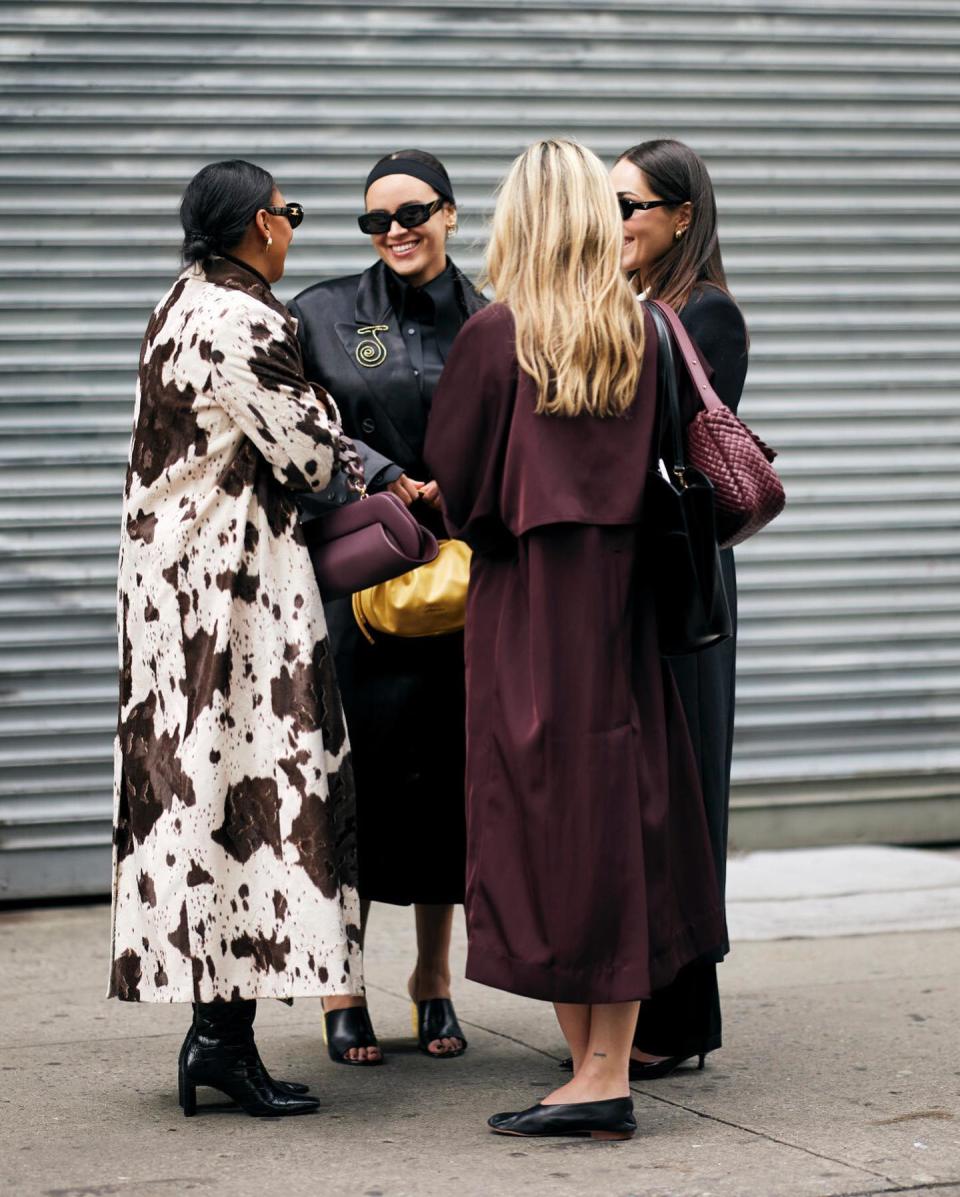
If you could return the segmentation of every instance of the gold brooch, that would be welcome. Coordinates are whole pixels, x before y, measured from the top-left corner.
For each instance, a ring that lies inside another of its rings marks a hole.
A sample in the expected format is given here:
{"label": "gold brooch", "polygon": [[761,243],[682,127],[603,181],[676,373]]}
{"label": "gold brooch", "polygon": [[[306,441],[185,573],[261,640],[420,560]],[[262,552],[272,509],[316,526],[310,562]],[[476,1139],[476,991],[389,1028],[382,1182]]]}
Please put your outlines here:
{"label": "gold brooch", "polygon": [[380,324],[358,328],[357,332],[360,337],[369,335],[370,339],[359,343],[355,352],[356,360],[362,366],[370,368],[379,366],[386,360],[387,354],[386,348],[379,338],[378,333],[388,331],[389,326]]}

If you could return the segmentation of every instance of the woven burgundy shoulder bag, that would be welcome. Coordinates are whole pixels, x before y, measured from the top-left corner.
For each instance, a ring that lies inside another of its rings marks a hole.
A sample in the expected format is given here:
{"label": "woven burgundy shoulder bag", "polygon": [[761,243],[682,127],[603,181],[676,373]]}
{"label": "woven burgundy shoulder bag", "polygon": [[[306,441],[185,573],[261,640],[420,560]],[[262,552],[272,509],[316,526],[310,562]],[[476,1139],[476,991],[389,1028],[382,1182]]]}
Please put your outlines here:
{"label": "woven burgundy shoulder bag", "polygon": [[713,484],[718,545],[722,548],[734,546],[754,535],[775,518],[785,507],[785,489],[771,464],[777,453],[761,441],[719,398],[711,386],[687,332],[675,311],[662,301],[653,301],[668,321],[692,383],[704,406],[687,426],[685,434],[687,457]]}

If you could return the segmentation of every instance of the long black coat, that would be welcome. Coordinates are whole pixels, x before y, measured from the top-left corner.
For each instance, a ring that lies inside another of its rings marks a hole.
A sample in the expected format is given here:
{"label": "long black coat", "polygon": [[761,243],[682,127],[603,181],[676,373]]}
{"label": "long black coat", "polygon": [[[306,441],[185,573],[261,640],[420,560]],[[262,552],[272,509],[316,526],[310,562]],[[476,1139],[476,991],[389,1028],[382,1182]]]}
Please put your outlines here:
{"label": "long black coat", "polygon": [[[734,626],[734,635],[714,648],[669,662],[679,689],[698,762],[717,874],[722,893],[725,880],[729,811],[730,778],[734,722],[736,648],[737,588],[733,549],[721,552],[722,570]],[[711,383],[722,401],[736,412],[742,392],[748,364],[746,330],[739,308],[729,296],[715,287],[699,286],[680,314],[681,321],[712,369]]]}
{"label": "long black coat", "polygon": [[[464,783],[465,761],[465,708],[462,634],[410,640],[381,636],[370,646],[358,630],[348,598],[326,604],[325,610],[352,747],[357,793],[359,881],[362,898],[393,903],[450,903],[463,901],[465,862]],[[387,266],[380,261],[361,274],[317,284],[300,293],[289,307],[298,322],[306,376],[330,392],[339,406],[345,432],[355,441],[373,490],[381,489],[401,471],[422,482],[432,478],[422,459],[431,396],[422,394],[393,305]],[[456,270],[456,295],[461,325],[487,302],[464,276]],[[445,535],[441,516],[419,502],[413,510],[438,535]],[[329,493],[328,501],[343,501],[343,489]]]}
{"label": "long black coat", "polygon": [[[722,896],[725,881],[730,779],[734,718],[737,595],[733,550],[721,553],[723,575],[734,623],[734,636],[714,648],[689,656],[673,658],[668,661],[679,691],[696,756],[716,872]],[[656,1055],[685,1057],[715,1050],[722,1045],[722,1023],[716,964],[730,947],[724,942],[721,950],[707,955],[680,971],[675,980],[641,1004],[634,1042],[639,1049]],[[715,287],[700,285],[679,315],[711,369],[713,385],[720,399],[736,411],[747,371],[747,336],[743,318],[733,299]]]}

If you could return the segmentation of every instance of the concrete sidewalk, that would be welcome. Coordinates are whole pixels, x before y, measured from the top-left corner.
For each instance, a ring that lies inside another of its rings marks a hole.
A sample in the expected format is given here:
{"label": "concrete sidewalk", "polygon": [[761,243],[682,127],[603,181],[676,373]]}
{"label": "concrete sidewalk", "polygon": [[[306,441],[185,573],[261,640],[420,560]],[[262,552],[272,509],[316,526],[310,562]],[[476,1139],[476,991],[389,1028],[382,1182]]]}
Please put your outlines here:
{"label": "concrete sidewalk", "polygon": [[[264,1004],[258,1019],[260,1048],[274,1074],[309,1081],[324,1103],[318,1116],[264,1122],[233,1113],[211,1113],[185,1121],[176,1105],[175,1062],[187,1019],[184,1007],[131,1006],[104,1001],[109,913],[106,905],[0,913],[0,1070],[0,1192],[6,1197],[178,1197],[486,1197],[551,1195],[613,1197],[788,1197],[894,1193],[960,1195],[960,929],[908,931],[841,938],[761,939],[737,944],[722,970],[726,1045],[700,1074],[691,1069],[634,1090],[640,1133],[628,1143],[518,1139],[489,1135],[484,1119],[495,1110],[525,1107],[556,1084],[563,1046],[549,1007],[459,981],[456,1004],[472,1046],[462,1059],[434,1062],[416,1053],[411,1040],[404,985],[413,943],[411,912],[379,905],[373,911],[367,969],[372,1011],[390,1063],[382,1069],[356,1070],[331,1065],[321,1044],[318,1001]],[[458,924],[453,974],[462,976],[463,934]]]}

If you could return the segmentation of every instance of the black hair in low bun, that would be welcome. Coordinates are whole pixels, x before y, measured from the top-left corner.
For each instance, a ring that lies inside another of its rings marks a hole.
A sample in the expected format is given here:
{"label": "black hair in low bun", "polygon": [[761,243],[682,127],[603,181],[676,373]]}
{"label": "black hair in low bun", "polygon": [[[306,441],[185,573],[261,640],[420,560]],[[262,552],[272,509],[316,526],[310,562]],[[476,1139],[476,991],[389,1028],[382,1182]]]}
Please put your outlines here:
{"label": "black hair in low bun", "polygon": [[184,232],[182,254],[185,264],[200,262],[219,252],[232,250],[241,240],[258,210],[269,206],[275,187],[273,176],[263,168],[242,160],[229,160],[206,165],[187,184],[180,206],[180,217]]}
{"label": "black hair in low bun", "polygon": [[194,230],[185,232],[182,250],[183,261],[188,264],[202,261],[216,253],[216,247],[208,238]]}

